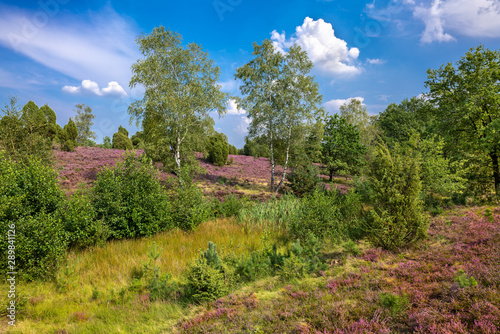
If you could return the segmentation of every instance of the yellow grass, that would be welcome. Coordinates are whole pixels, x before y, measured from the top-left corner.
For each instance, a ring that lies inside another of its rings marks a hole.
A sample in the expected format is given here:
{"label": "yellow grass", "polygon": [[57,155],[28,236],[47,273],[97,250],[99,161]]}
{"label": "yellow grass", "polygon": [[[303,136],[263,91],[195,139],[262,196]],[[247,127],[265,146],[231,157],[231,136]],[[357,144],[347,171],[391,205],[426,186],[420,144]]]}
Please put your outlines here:
{"label": "yellow grass", "polygon": [[[7,326],[6,321],[0,322],[0,332],[19,333],[154,333],[169,332],[178,319],[193,312],[193,307],[184,307],[176,303],[141,301],[141,293],[129,290],[132,280],[131,274],[134,268],[140,268],[147,259],[148,249],[154,242],[163,249],[160,259],[161,273],[171,273],[174,279],[181,279],[182,273],[194,259],[199,256],[199,251],[207,248],[208,241],[214,242],[220,252],[231,251],[237,255],[246,254],[261,247],[261,231],[257,229],[245,229],[230,219],[221,219],[201,224],[195,231],[189,232],[174,230],[158,234],[153,237],[130,240],[112,241],[103,246],[79,252],[69,252],[66,264],[57,274],[58,279],[54,282],[45,282],[17,283],[18,305],[16,327]],[[0,305],[7,305],[7,297],[5,293],[0,296]],[[2,282],[0,289],[7,291],[7,286]],[[124,294],[122,300],[118,296],[120,291]],[[92,294],[99,293],[97,298]]]}

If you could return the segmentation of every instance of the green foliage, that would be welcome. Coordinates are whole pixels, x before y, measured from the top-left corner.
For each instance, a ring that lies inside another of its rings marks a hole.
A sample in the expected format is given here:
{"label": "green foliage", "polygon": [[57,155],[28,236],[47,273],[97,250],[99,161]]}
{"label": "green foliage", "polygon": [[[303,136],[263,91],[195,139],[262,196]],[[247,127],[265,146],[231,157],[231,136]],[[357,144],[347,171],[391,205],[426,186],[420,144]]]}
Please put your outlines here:
{"label": "green foliage", "polygon": [[129,135],[129,134],[128,130],[120,125],[118,129],[118,132],[124,134],[127,138]]}
{"label": "green foliage", "polygon": [[478,285],[477,281],[476,280],[473,276],[469,277],[468,276],[462,269],[460,269],[454,279],[459,285],[461,288],[474,287]]}
{"label": "green foliage", "polygon": [[224,166],[227,161],[229,152],[229,148],[226,136],[220,133],[216,133],[216,134],[210,137],[208,143],[207,147],[208,153],[208,161],[217,166]]}
{"label": "green foliage", "polygon": [[193,183],[191,178],[187,175],[188,171],[184,169],[180,178],[182,179],[181,184],[179,184],[171,200],[172,204],[172,218],[174,226],[186,230],[190,230],[196,228],[199,224],[212,218],[213,214],[210,201],[209,201],[204,198],[200,188],[199,188]]}
{"label": "green foliage", "polygon": [[279,229],[284,228],[288,225],[290,221],[296,221],[301,209],[301,201],[296,197],[292,195],[283,195],[279,200],[275,198],[265,202],[259,203],[252,206],[244,207],[240,212],[238,217],[240,222],[244,222],[251,225],[265,226],[269,226],[274,229]]}
{"label": "green foliage", "polygon": [[282,281],[289,281],[295,279],[303,278],[307,273],[307,263],[305,263],[304,259],[296,255],[292,252],[289,256],[284,259],[284,262],[279,272],[279,276]]}
{"label": "green foliage", "polygon": [[[67,247],[66,233],[60,219],[54,214],[64,197],[57,186],[57,176],[53,169],[42,164],[40,160],[30,156],[26,164],[13,161],[0,151],[0,233],[6,237],[0,238],[0,248],[2,252],[0,264],[3,268],[7,268],[9,246],[15,246],[15,268],[27,280],[52,277],[55,273],[62,257]],[[7,238],[7,230],[15,230],[15,244]]]}
{"label": "green foliage", "polygon": [[178,288],[176,284],[171,279],[171,274],[162,275],[158,262],[162,252],[162,250],[153,241],[153,245],[148,250],[148,262],[143,265],[143,270],[144,276],[147,281],[146,289],[150,294],[150,300],[154,301],[157,300],[167,300]]}
{"label": "green foliage", "polygon": [[95,132],[91,130],[91,126],[95,124],[91,121],[96,117],[92,113],[91,107],[84,104],[76,104],[76,110],[77,114],[74,121],[77,129],[78,135],[76,138],[77,143],[81,145],[86,144],[87,140],[93,139],[97,138]]}
{"label": "green foliage", "polygon": [[[308,135],[304,135],[312,126],[315,120],[323,116],[324,110],[320,107],[322,98],[318,91],[318,85],[309,73],[313,66],[306,53],[297,45],[291,46],[286,53],[281,53],[275,48],[270,40],[266,39],[261,45],[254,43],[253,59],[245,65],[237,69],[236,78],[242,80],[241,92],[244,97],[238,100],[238,106],[246,110],[251,121],[249,125],[249,138],[259,139],[269,147],[269,154],[272,170],[270,183],[272,192],[277,192],[283,184],[287,167],[291,161],[303,151]],[[275,185],[274,169],[276,162],[284,167],[283,175],[279,184]]]}
{"label": "green foliage", "polygon": [[172,227],[171,214],[171,207],[166,194],[159,180],[159,174],[148,157],[135,158],[135,152],[129,152],[124,155],[124,161],[119,161],[115,167],[107,167],[100,172],[92,189],[92,202],[97,214],[97,219],[102,219],[109,228],[113,238],[117,239],[141,236],[150,236],[159,231],[168,229]]}
{"label": "green foliage", "polygon": [[229,145],[229,154],[232,155],[238,155],[239,153],[238,154],[238,149],[234,146],[230,144]]}
{"label": "green foliage", "polygon": [[112,144],[111,139],[109,136],[105,136],[103,139],[103,142],[102,147],[107,149],[111,149],[112,148]]}
{"label": "green foliage", "polygon": [[428,225],[428,219],[423,212],[422,202],[420,198],[421,186],[419,156],[412,148],[401,149],[397,144],[392,152],[384,145],[380,143],[377,155],[371,166],[371,181],[374,193],[373,208],[368,214],[366,222],[366,232],[369,239],[374,245],[393,251],[406,246],[426,236]]}
{"label": "green foliage", "polygon": [[232,195],[226,196],[223,200],[219,201],[216,197],[212,201],[212,210],[214,213],[214,217],[238,217],[240,212],[246,205],[245,197],[241,199],[235,195],[231,194]]}
{"label": "green foliage", "polygon": [[[439,133],[443,136],[446,144],[445,149],[454,162],[460,160],[465,164],[470,166],[470,171],[478,171],[479,173],[466,174],[473,183],[480,181],[484,186],[485,195],[492,191],[490,186],[494,185],[497,197],[500,193],[500,165],[499,161],[500,147],[498,134],[500,129],[500,51],[486,49],[481,45],[475,48],[471,48],[455,65],[449,63],[436,70],[428,70],[428,79],[425,86],[429,88],[428,98],[440,108],[434,109],[433,115],[436,119]],[[481,175],[489,175],[489,179],[482,179]]]}
{"label": "green foliage", "polygon": [[[30,156],[37,157],[46,164],[51,164],[53,156],[52,149],[52,145],[53,133],[56,127],[53,123],[48,123],[48,117],[52,122],[53,117],[44,105],[41,110],[34,102],[30,101],[20,110],[17,104],[17,97],[10,97],[10,105],[6,104],[1,110],[4,116],[0,118],[0,149],[4,150],[6,155],[17,161],[27,163]],[[46,112],[48,116],[43,113]]]}
{"label": "green foliage", "polygon": [[386,308],[390,309],[392,316],[398,316],[408,307],[409,303],[408,297],[406,295],[400,296],[388,292],[386,293],[379,293],[379,300],[382,306]]}
{"label": "green foliage", "polygon": [[133,145],[131,140],[125,135],[123,131],[117,131],[113,136],[112,144],[112,148],[116,149],[127,150],[131,150],[133,149]]}
{"label": "green foliage", "polygon": [[317,166],[310,164],[306,165],[300,165],[295,168],[292,173],[288,174],[287,178],[290,184],[290,187],[295,195],[299,197],[313,192],[319,187],[322,181],[319,175],[319,169]]}
{"label": "green foliage", "polygon": [[82,188],[73,194],[70,199],[66,200],[59,209],[58,215],[61,219],[68,236],[69,246],[73,248],[84,248],[101,245],[107,240],[110,235],[109,229],[102,219],[96,219],[96,212],[91,202],[91,199],[86,189]]}
{"label": "green foliage", "polygon": [[[57,215],[42,212],[31,216],[25,216],[15,221],[10,222],[15,224],[16,236],[15,242],[16,264],[16,268],[23,278],[27,280],[44,279],[53,277],[56,273],[63,259],[68,245],[67,238],[67,234],[64,229],[64,225]],[[4,268],[7,268],[6,255],[0,262]],[[7,249],[6,245],[7,241],[2,239],[2,249]]]}
{"label": "green foliage", "polygon": [[347,235],[347,227],[341,218],[339,208],[336,204],[338,194],[331,192],[327,192],[318,190],[313,193],[306,196],[301,200],[300,212],[296,219],[289,221],[288,229],[292,236],[304,240],[311,233],[321,238],[329,238],[335,240],[340,240]]}
{"label": "green foliage", "polygon": [[132,143],[135,149],[143,149],[145,148],[144,141],[144,136],[143,132],[139,131],[138,130],[131,138]]}
{"label": "green foliage", "polygon": [[408,142],[416,132],[421,138],[426,139],[435,132],[436,125],[433,114],[435,111],[433,104],[423,97],[414,97],[409,100],[405,99],[399,104],[391,103],[384,111],[379,114],[378,123],[385,141],[391,146],[398,142],[401,143]]}
{"label": "green foliage", "polygon": [[325,124],[323,141],[322,142],[322,159],[328,170],[330,175],[330,182],[333,178],[333,175],[337,173],[348,174],[356,173],[362,161],[361,158],[366,152],[366,147],[360,141],[360,132],[356,126],[348,122],[345,116],[339,117],[336,113],[334,116],[328,116]]}
{"label": "green foliage", "polygon": [[270,156],[270,152],[269,147],[262,143],[256,140],[252,140],[247,138],[245,138],[245,144],[243,149],[242,155],[257,157],[268,157]]}
{"label": "green foliage", "polygon": [[360,255],[361,252],[359,248],[353,240],[349,239],[346,243],[343,244],[343,249],[344,253],[350,254],[354,256],[356,256]]}
{"label": "green foliage", "polygon": [[347,123],[356,126],[359,131],[360,142],[367,147],[371,145],[374,141],[379,131],[376,121],[376,117],[370,116],[368,114],[366,106],[364,106],[360,100],[356,99],[352,99],[340,107],[340,118],[345,119]]}
{"label": "green foliage", "polygon": [[229,269],[220,259],[216,249],[216,245],[209,241],[208,248],[205,252],[201,252],[200,256],[190,267],[187,272],[186,277],[187,282],[186,289],[188,296],[195,301],[202,302],[211,301],[227,294],[233,286],[234,282],[233,270]]}
{"label": "green foliage", "polygon": [[74,151],[77,144],[76,141],[77,136],[78,138],[78,131],[76,126],[73,120],[70,118],[68,122],[64,127],[64,131],[61,133],[61,137],[60,138],[62,141],[62,150],[71,152]]}
{"label": "green foliage", "polygon": [[198,44],[192,43],[186,46],[182,46],[182,36],[161,26],[153,29],[152,33],[148,35],[142,35],[137,38],[139,49],[145,58],[138,60],[132,67],[132,77],[130,83],[131,88],[141,84],[145,89],[144,98],[133,102],[128,109],[129,114],[139,122],[141,121],[146,140],[146,153],[155,160],[162,162],[166,168],[171,168],[179,175],[181,171],[181,165],[195,161],[194,154],[196,150],[200,151],[204,148],[207,135],[212,131],[214,122],[210,115],[210,111],[217,110],[220,115],[225,112],[227,103],[228,95],[220,91],[219,80],[220,70]]}

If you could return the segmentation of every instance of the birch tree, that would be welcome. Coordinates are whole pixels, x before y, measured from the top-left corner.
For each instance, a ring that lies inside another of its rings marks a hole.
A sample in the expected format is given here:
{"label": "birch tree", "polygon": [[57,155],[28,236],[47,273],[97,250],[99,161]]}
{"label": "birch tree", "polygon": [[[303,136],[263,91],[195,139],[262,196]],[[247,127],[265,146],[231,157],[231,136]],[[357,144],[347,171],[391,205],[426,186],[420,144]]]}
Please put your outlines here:
{"label": "birch tree", "polygon": [[201,46],[191,43],[186,46],[182,46],[182,36],[161,26],[153,29],[151,35],[141,35],[136,39],[143,57],[131,66],[133,75],[130,82],[130,89],[142,84],[145,90],[143,99],[134,102],[127,108],[132,120],[142,123],[146,145],[146,151],[154,160],[163,162],[165,167],[169,167],[179,175],[183,164],[193,158],[195,150],[203,146],[207,136],[213,129],[214,122],[209,113],[215,110],[220,115],[225,112],[228,95],[222,92],[217,82],[220,74],[220,70],[203,50]]}
{"label": "birch tree", "polygon": [[[318,93],[318,85],[309,73],[313,66],[306,53],[298,46],[294,45],[285,53],[276,50],[271,41],[266,40],[260,45],[254,43],[253,60],[238,69],[234,77],[243,81],[240,90],[244,97],[238,100],[239,106],[247,110],[248,116],[251,120],[248,137],[264,139],[269,144],[271,169],[271,192],[277,192],[283,184],[291,159],[291,149],[300,142],[304,143],[306,139],[302,130],[306,127],[312,128],[311,124],[317,119],[321,119],[324,112],[320,105],[323,97]],[[283,167],[283,172],[277,185],[275,170],[278,161]]]}

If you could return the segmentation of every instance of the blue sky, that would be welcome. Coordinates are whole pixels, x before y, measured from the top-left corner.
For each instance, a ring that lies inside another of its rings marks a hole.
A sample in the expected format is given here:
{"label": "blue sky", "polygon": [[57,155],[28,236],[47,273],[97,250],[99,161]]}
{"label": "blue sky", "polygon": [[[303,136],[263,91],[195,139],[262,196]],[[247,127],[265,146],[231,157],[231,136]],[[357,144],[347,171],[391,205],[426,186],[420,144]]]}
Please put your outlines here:
{"label": "blue sky", "polygon": [[[23,1],[0,1],[0,105],[7,103],[9,95],[18,95],[21,106],[31,99],[39,105],[48,104],[57,114],[59,124],[63,125],[76,114],[75,105],[81,103],[91,106],[96,116],[94,128],[100,143],[104,136],[111,136],[121,124],[134,133],[138,128],[129,124],[128,105],[141,96],[141,89],[129,90],[130,66],[141,56],[134,39],[142,33],[149,34],[154,27],[162,25],[181,34],[185,43],[195,42],[202,45],[221,69],[220,83],[224,90],[234,95],[238,94],[238,83],[234,79],[235,70],[251,59],[252,44],[270,37],[278,49],[297,43],[306,50],[314,64],[313,74],[318,82],[326,110],[334,114],[341,105],[351,98],[361,98],[370,114],[377,114],[390,104],[425,92],[426,70],[459,60],[470,48],[481,44],[490,49],[500,49],[500,0],[384,0],[360,1],[320,0],[265,1],[257,0],[122,1],[92,1],[58,0]],[[227,114],[222,118],[215,117],[216,129],[225,133],[233,145],[242,148],[249,118],[229,100]]]}

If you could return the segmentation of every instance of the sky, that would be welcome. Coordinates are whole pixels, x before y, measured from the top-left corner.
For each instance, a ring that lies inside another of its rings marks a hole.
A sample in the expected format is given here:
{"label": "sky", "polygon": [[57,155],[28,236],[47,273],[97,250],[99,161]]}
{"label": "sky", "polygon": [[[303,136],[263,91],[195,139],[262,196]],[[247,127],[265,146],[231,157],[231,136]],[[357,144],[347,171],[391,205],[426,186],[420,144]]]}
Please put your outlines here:
{"label": "sky", "polygon": [[[500,0],[377,0],[365,1],[317,0],[236,0],[136,1],[132,0],[106,1],[49,0],[29,1],[0,1],[0,107],[5,106],[11,96],[18,96],[20,107],[32,99],[39,107],[47,103],[57,114],[57,121],[61,126],[76,115],[75,104],[85,104],[91,107],[95,116],[93,129],[100,144],[104,136],[111,136],[121,124],[132,134],[138,130],[126,110],[132,102],[143,97],[141,87],[130,89],[131,67],[141,56],[135,39],[161,25],[182,35],[184,44],[193,42],[201,45],[221,69],[220,87],[233,96],[239,96],[239,82],[234,79],[235,70],[252,59],[253,43],[271,39],[277,49],[285,49],[295,43],[306,51],[314,66],[311,73],[319,84],[325,109],[330,114],[337,112],[340,106],[353,98],[361,99],[370,114],[378,114],[389,105],[426,92],[427,69],[437,69],[444,64],[458,61],[466,52],[480,44],[492,50],[500,50]],[[229,100],[225,117],[214,116],[216,130],[227,135],[230,143],[239,148],[243,147],[248,125],[251,121],[244,110],[239,110],[233,100]]]}

